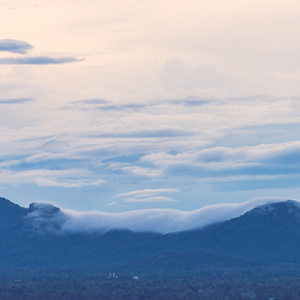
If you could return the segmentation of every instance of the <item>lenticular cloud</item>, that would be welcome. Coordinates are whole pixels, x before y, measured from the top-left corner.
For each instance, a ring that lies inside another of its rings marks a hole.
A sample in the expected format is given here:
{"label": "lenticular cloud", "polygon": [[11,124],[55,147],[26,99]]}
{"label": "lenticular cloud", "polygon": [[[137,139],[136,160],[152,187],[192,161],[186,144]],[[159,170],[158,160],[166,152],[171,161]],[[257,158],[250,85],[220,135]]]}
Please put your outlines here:
{"label": "lenticular cloud", "polygon": [[169,209],[152,209],[132,211],[117,213],[91,212],[80,212],[62,209],[62,211],[67,217],[65,222],[62,227],[63,232],[83,232],[87,233],[92,232],[105,232],[116,229],[120,230],[124,229],[136,232],[152,232],[166,234],[166,233],[177,232],[199,228],[215,223],[227,220],[241,215],[257,206],[270,203],[283,201],[287,199],[273,198],[264,198],[262,199],[257,199],[242,203],[236,204],[219,204],[207,206],[193,211],[184,211]]}

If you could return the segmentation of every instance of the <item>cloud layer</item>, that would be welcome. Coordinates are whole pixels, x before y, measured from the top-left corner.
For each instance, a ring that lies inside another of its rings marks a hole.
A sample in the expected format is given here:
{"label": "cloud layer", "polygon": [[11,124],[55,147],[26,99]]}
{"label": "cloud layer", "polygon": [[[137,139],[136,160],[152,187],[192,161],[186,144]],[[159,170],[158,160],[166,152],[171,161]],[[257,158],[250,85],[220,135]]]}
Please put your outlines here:
{"label": "cloud layer", "polygon": [[103,232],[114,229],[125,229],[137,232],[154,232],[166,234],[167,233],[183,231],[199,228],[215,223],[235,218],[256,207],[263,204],[283,201],[283,199],[276,198],[270,199],[259,199],[237,204],[230,204],[222,203],[215,205],[208,206],[192,211],[184,211],[168,209],[155,209],[131,211],[119,213],[85,212],[79,212],[62,209],[62,212],[67,216],[66,221],[62,227],[62,232],[85,232],[85,233],[98,231]]}
{"label": "cloud layer", "polygon": [[[78,199],[76,205],[85,197],[92,197],[94,205],[89,209],[98,208],[119,211],[146,208],[170,208],[191,209],[211,203],[216,203],[226,195],[226,201],[245,201],[252,197],[276,195],[297,198],[297,189],[300,178],[299,140],[300,120],[294,109],[299,106],[297,97],[285,99],[259,96],[248,99],[203,99],[195,97],[185,99],[145,102],[143,107],[138,110],[98,110],[97,106],[108,105],[115,102],[100,98],[92,98],[85,100],[69,100],[69,106],[58,105],[46,110],[42,107],[53,103],[46,103],[37,98],[34,102],[28,97],[2,99],[1,114],[3,123],[1,141],[3,146],[0,150],[1,157],[0,172],[3,176],[2,187],[23,184],[47,188],[53,187],[76,188],[73,197]],[[14,104],[22,105],[22,115],[14,108]],[[62,198],[58,192],[56,199]],[[282,120],[278,121],[278,116],[282,116]]]}

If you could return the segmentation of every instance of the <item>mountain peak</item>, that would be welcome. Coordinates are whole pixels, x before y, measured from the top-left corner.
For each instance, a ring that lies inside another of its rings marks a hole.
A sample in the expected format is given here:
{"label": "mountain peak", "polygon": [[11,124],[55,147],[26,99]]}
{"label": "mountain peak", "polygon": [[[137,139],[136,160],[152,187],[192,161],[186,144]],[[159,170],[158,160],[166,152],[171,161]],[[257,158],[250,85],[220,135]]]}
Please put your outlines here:
{"label": "mountain peak", "polygon": [[38,214],[39,214],[40,217],[50,218],[54,215],[59,214],[57,213],[61,212],[59,208],[51,204],[47,203],[31,203],[29,206],[29,213]]}
{"label": "mountain peak", "polygon": [[296,201],[292,200],[287,200],[287,201],[268,203],[257,207],[247,212],[245,215],[253,217],[258,216],[256,217],[261,216],[274,219],[281,220],[286,219],[290,221],[294,220],[298,223],[300,223],[300,203]]}
{"label": "mountain peak", "polygon": [[30,222],[31,226],[34,230],[51,231],[57,230],[61,229],[61,228],[64,223],[66,219],[66,217],[61,211],[59,208],[51,204],[47,203],[32,203],[29,207],[29,212],[27,216],[26,217]]}

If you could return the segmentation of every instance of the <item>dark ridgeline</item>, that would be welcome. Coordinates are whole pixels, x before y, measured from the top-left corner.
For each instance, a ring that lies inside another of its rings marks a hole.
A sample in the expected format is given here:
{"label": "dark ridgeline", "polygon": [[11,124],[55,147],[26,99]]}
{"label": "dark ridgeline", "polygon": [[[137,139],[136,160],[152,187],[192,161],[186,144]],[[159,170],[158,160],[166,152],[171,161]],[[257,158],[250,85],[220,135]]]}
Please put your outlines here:
{"label": "dark ridgeline", "polygon": [[57,300],[106,299],[112,300],[135,299],[139,300],[178,299],[203,299],[207,300],[232,299],[286,299],[295,300],[300,299],[300,243],[300,209],[298,202],[288,201],[264,205],[256,208],[239,217],[203,228],[171,234],[137,233],[126,230],[114,230],[104,233],[66,233],[62,229],[68,217],[53,205],[32,203],[28,209],[19,206],[1,197],[0,200],[0,299],[24,300],[29,299]]}
{"label": "dark ridgeline", "polygon": [[296,266],[300,265],[300,209],[298,203],[291,201],[280,202],[261,206],[254,209],[239,217],[203,228],[171,234],[137,233],[126,230],[114,230],[104,233],[63,233],[61,228],[67,217],[58,208],[48,204],[31,204],[28,209],[19,206],[3,198],[0,198],[0,264],[2,268],[35,267],[48,267],[53,269],[92,268],[108,268],[115,267],[135,271],[154,272],[158,270],[176,272],[193,269],[200,270],[207,267],[216,268],[239,268],[244,269],[258,267],[264,264],[280,265],[281,270],[284,264]]}

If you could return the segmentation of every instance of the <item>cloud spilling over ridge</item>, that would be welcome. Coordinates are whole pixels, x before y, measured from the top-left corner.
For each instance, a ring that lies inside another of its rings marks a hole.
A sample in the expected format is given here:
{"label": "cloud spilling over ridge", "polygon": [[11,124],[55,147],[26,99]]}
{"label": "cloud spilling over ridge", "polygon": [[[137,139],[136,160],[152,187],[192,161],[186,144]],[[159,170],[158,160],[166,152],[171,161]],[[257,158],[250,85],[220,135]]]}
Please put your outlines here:
{"label": "cloud spilling over ridge", "polygon": [[263,198],[252,200],[247,202],[236,204],[232,204],[226,203],[207,206],[191,211],[183,211],[171,209],[152,209],[131,211],[119,213],[91,212],[81,212],[64,209],[61,210],[67,217],[65,222],[62,227],[62,232],[70,232],[74,233],[79,232],[85,233],[94,232],[106,232],[115,229],[119,230],[123,229],[138,232],[153,232],[165,234],[173,232],[177,232],[199,228],[215,223],[231,219],[237,217],[258,206],[268,203],[278,202],[286,200],[281,198]]}
{"label": "cloud spilling over ridge", "polygon": [[33,46],[26,42],[18,40],[8,39],[4,39],[0,40],[0,51],[4,51],[9,52],[21,54],[26,54],[28,51],[29,50],[33,48]]}

